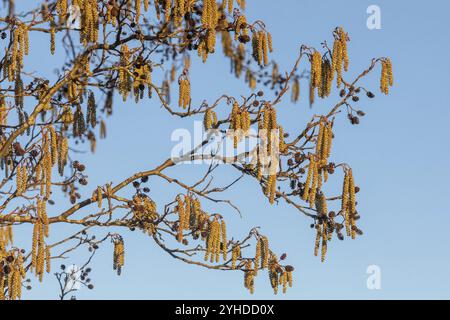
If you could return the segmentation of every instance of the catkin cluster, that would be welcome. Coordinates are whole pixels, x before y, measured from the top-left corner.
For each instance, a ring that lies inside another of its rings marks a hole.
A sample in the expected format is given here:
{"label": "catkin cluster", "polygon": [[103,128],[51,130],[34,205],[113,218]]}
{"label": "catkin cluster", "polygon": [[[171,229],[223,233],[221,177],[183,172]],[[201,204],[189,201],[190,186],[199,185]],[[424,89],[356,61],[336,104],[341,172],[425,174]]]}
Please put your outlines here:
{"label": "catkin cluster", "polygon": [[205,113],[203,122],[205,130],[208,130],[212,128],[217,126],[218,120],[216,112],[210,108],[208,108]]}
{"label": "catkin cluster", "polygon": [[291,266],[282,267],[279,263],[278,259],[272,252],[270,255],[268,268],[269,272],[269,280],[274,291],[274,294],[278,294],[279,286],[283,287],[282,288],[283,293],[286,293],[288,285],[291,288],[293,284],[293,279],[292,275],[293,269]]}
{"label": "catkin cluster", "polygon": [[56,132],[52,126],[47,126],[43,131],[42,154],[41,158],[39,162],[36,167],[36,173],[35,171],[36,180],[40,187],[40,195],[46,199],[50,197],[51,193],[52,181],[52,169],[53,165],[57,163],[58,157],[58,138]]}
{"label": "catkin cluster", "polygon": [[341,209],[341,213],[345,221],[345,227],[347,235],[352,237],[353,240],[356,236],[357,231],[356,222],[356,194],[354,180],[353,176],[352,169],[345,170],[345,172],[342,195]]}
{"label": "catkin cluster", "polygon": [[130,63],[131,53],[127,45],[125,44],[121,46],[120,55],[119,69],[118,74],[118,86],[119,92],[122,96],[125,102],[128,96],[128,95],[131,90],[132,84],[131,76],[129,71]]}
{"label": "catkin cluster", "polygon": [[269,64],[268,53],[269,51],[272,52],[272,42],[270,34],[268,34],[262,30],[261,31],[253,32],[252,37],[252,55],[256,62],[260,65],[265,65],[265,66]]}
{"label": "catkin cluster", "polygon": [[320,249],[321,257],[321,262],[324,262],[326,257],[327,249],[327,242],[331,240],[331,238],[333,230],[331,225],[327,219],[324,219],[321,224],[317,224],[315,225],[316,231],[316,235],[314,251],[314,256],[318,256]]}
{"label": "catkin cluster", "polygon": [[[21,82],[20,77],[20,72],[24,64],[24,56],[29,54],[29,45],[28,26],[23,23],[18,23],[12,37],[12,45],[10,54],[9,59],[5,59],[4,68],[5,75],[8,79],[11,82],[15,80]],[[20,85],[16,83],[16,86]]]}
{"label": "catkin cluster", "polygon": [[99,15],[98,4],[97,0],[74,0],[74,5],[78,5],[80,9],[81,13],[81,24],[80,41],[85,47],[90,43],[97,43],[98,39],[99,31]]}
{"label": "catkin cluster", "polygon": [[[155,222],[159,217],[157,212],[157,208],[156,203],[145,194],[136,194],[133,198],[131,203],[131,207],[133,214],[133,219],[137,224],[142,231],[152,236],[156,231],[155,226]],[[101,192],[97,191],[98,192],[94,192],[94,197],[98,198]]]}
{"label": "catkin cluster", "polygon": [[[21,251],[17,249],[13,249],[9,251],[5,251],[0,259],[2,266],[2,271],[0,271],[0,300],[16,300],[21,298],[22,294],[22,281],[26,278],[26,273],[24,265],[24,259]],[[5,295],[6,287],[7,288],[8,296]],[[3,270],[9,270],[6,272]]]}
{"label": "catkin cluster", "polygon": [[[310,84],[310,104],[313,104],[314,102],[315,89],[317,88],[319,98],[324,98],[329,96],[331,92],[332,84],[333,79],[334,75],[330,61],[326,58],[322,58],[322,55],[318,51],[314,51],[314,52],[311,56],[311,68],[310,75],[311,73]],[[293,95],[298,95],[299,89],[297,88],[294,90],[293,88]],[[292,100],[295,101],[295,99]]]}
{"label": "catkin cluster", "polygon": [[31,254],[32,262],[32,267],[35,271],[36,275],[39,277],[39,281],[42,281],[44,273],[45,263],[47,263],[47,270],[50,270],[50,256],[48,253],[49,248],[47,248],[44,238],[49,236],[49,220],[47,214],[46,205],[46,201],[38,197],[36,208],[36,217],[34,223],[32,242],[32,250]]}
{"label": "catkin cluster", "polygon": [[190,82],[186,75],[184,75],[179,78],[178,82],[179,86],[179,100],[178,102],[179,106],[185,109],[190,105],[191,97],[191,93]]}
{"label": "catkin cluster", "polygon": [[382,66],[381,77],[380,84],[380,88],[381,92],[387,95],[389,94],[389,87],[393,86],[393,73],[391,60],[387,58],[386,58],[381,61]]}
{"label": "catkin cluster", "polygon": [[214,215],[213,220],[209,222],[209,228],[208,233],[206,239],[206,249],[204,259],[206,261],[214,262],[218,263],[222,254],[224,261],[227,256],[227,247],[226,226],[225,221],[217,215]]}
{"label": "catkin cluster", "polygon": [[148,95],[150,99],[152,94],[151,85],[151,69],[150,65],[143,60],[142,56],[139,56],[136,61],[134,65],[133,76],[133,86],[135,99],[136,103],[141,99],[143,99],[144,92],[147,85],[148,91]]}
{"label": "catkin cluster", "polygon": [[338,27],[335,32],[335,40],[333,45],[332,60],[332,67],[331,65],[332,73],[333,77],[336,71],[337,79],[337,86],[340,87],[342,83],[342,69],[348,71],[349,64],[349,60],[347,47],[347,43],[349,40],[348,36],[345,32],[342,27]]}
{"label": "catkin cluster", "polygon": [[241,108],[236,100],[233,105],[230,117],[230,129],[233,134],[234,148],[237,148],[238,144],[242,138],[247,136],[249,132],[251,124],[251,119],[250,114],[248,110],[244,104]]}
{"label": "catkin cluster", "polygon": [[184,196],[179,195],[176,200],[177,204],[176,209],[178,216],[177,235],[177,239],[179,242],[183,242],[184,234],[182,233],[186,230],[190,230],[192,232],[194,239],[198,239],[200,237],[205,240],[209,231],[209,222],[210,216],[206,212],[202,211],[200,201],[188,194]]}
{"label": "catkin cluster", "polygon": [[113,260],[113,270],[116,270],[118,275],[121,275],[122,268],[124,265],[124,257],[125,253],[124,244],[123,238],[119,235],[115,235],[112,240],[114,245]]}

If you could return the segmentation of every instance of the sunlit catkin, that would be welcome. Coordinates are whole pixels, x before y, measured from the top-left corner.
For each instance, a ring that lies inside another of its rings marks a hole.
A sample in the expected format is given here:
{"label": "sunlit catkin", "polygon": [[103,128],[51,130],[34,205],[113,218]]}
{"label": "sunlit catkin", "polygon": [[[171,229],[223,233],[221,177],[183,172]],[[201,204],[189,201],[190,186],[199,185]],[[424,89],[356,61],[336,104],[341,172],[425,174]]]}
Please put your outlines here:
{"label": "sunlit catkin", "polygon": [[182,199],[181,196],[178,196],[177,199],[177,210],[179,221],[178,226],[177,239],[180,243],[183,239],[183,233],[184,227],[186,223],[186,219],[185,212],[184,204]]}
{"label": "sunlit catkin", "polygon": [[255,273],[257,273],[260,265],[262,254],[262,244],[260,240],[261,239],[257,239],[255,251],[254,264],[254,269]]}
{"label": "sunlit catkin", "polygon": [[221,237],[222,235],[221,244],[221,249],[224,262],[225,261],[227,260],[228,249],[227,238],[227,233],[226,224],[224,220],[222,220],[221,223]]}
{"label": "sunlit catkin", "polygon": [[240,246],[238,245],[237,245],[233,247],[232,252],[232,269],[236,269],[236,266],[238,258],[240,258],[241,252]]}
{"label": "sunlit catkin", "polygon": [[316,164],[314,159],[311,155],[309,159],[310,161],[308,169],[307,178],[304,187],[302,199],[305,201],[309,200],[311,186],[311,182],[315,173],[316,169]]}
{"label": "sunlit catkin", "polygon": [[380,83],[380,86],[381,92],[387,95],[389,94],[389,87],[394,85],[393,84],[393,77],[392,64],[390,59],[386,58],[381,61],[382,67]]}
{"label": "sunlit catkin", "polygon": [[121,275],[122,268],[124,265],[124,259],[125,253],[124,242],[122,237],[118,235],[117,234],[113,240],[114,247],[113,258],[113,270],[116,270],[118,275]]}
{"label": "sunlit catkin", "polygon": [[341,212],[345,220],[345,227],[347,236],[351,235],[350,234],[350,230],[349,199],[349,193],[348,193],[350,181],[350,177],[347,170],[346,172],[345,172],[345,173],[343,185],[341,207]]}
{"label": "sunlit catkin", "polygon": [[180,78],[179,81],[179,106],[185,109],[190,105],[190,99],[191,101],[190,92],[190,83],[188,79],[186,78]]}

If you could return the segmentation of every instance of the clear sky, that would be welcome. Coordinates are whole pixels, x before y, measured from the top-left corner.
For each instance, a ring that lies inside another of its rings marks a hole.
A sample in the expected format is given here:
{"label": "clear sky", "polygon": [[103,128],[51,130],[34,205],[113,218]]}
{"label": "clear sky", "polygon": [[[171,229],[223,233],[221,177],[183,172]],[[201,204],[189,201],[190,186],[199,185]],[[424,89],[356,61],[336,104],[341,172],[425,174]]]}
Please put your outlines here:
{"label": "clear sky", "polygon": [[[353,168],[357,185],[361,188],[358,198],[363,238],[330,243],[326,264],[313,256],[314,231],[309,228],[310,220],[284,204],[269,206],[254,181],[247,179],[226,195],[243,210],[242,219],[227,207],[212,207],[227,218],[230,233],[240,238],[253,226],[261,226],[261,232],[269,236],[274,251],[288,254],[288,263],[295,266],[294,287],[285,295],[273,296],[266,274],[261,273],[256,280],[256,291],[253,296],[243,289],[243,273],[204,270],[175,261],[138,231],[125,233],[126,261],[122,276],[118,277],[112,269],[112,244],[105,243],[94,259],[92,277],[96,290],[83,289],[76,295],[82,299],[335,299],[450,298],[450,257],[447,249],[450,220],[448,205],[450,172],[448,143],[450,114],[448,75],[450,71],[450,61],[446,56],[450,49],[448,26],[449,1],[440,0],[426,1],[306,0],[247,0],[247,20],[262,19],[273,35],[275,51],[273,55],[284,71],[294,63],[300,44],[319,47],[322,40],[331,41],[331,31],[337,26],[343,26],[352,39],[349,45],[350,69],[347,78],[362,71],[374,57],[389,56],[393,61],[395,85],[388,98],[379,93],[379,68],[363,82],[377,94],[376,99],[362,102],[361,107],[366,113],[359,126],[351,126],[343,114],[336,123],[333,162],[348,162]],[[86,164],[91,187],[110,181],[118,182],[137,171],[152,168],[168,157],[174,144],[169,138],[173,130],[179,128],[193,129],[193,119],[174,120],[161,109],[156,99],[143,101],[138,105],[131,101],[124,104],[117,98],[113,116],[108,119],[108,139],[99,141],[96,155],[81,155],[80,160]],[[191,75],[193,99],[198,104],[204,99],[211,100],[224,93],[235,96],[248,95],[248,88],[228,73],[229,63],[218,53],[203,65],[194,57]],[[314,112],[324,112],[338,100],[336,96],[318,102],[312,111],[308,108],[306,94],[302,94],[302,102],[294,106],[288,99],[279,108],[280,122],[289,130],[301,130]],[[43,285],[33,280],[33,289],[24,298],[57,299],[57,281],[52,275],[47,275]],[[30,54],[27,62],[38,71],[52,72],[62,55],[61,51],[55,58]],[[366,8],[373,3],[381,8],[382,30],[368,30]],[[161,201],[173,198],[179,190],[155,180],[152,189],[152,196]],[[366,269],[371,265],[378,265],[381,271],[381,290],[368,290]],[[200,172],[200,168],[182,166],[171,170],[171,174],[191,179]],[[218,181],[229,181],[237,174],[231,168],[222,167]],[[83,251],[64,261],[66,265],[82,263],[87,252]],[[31,38],[31,48],[42,47],[48,51],[48,42]],[[68,206],[66,201],[52,208],[56,213]],[[338,192],[342,178],[337,176],[332,186]],[[55,240],[67,230],[52,230]],[[92,188],[85,188],[83,196],[88,196]],[[302,83],[302,91],[306,93],[306,83]]]}

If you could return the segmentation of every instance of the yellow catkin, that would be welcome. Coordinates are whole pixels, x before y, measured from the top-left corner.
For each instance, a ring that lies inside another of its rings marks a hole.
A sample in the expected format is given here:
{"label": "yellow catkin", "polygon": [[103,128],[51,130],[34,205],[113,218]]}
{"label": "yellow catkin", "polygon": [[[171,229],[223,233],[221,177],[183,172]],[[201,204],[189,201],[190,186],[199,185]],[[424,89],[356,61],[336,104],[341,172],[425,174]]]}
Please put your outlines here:
{"label": "yellow catkin", "polygon": [[103,193],[102,189],[99,185],[97,188],[97,198],[96,196],[98,208],[101,208],[102,207]]}
{"label": "yellow catkin", "polygon": [[344,65],[344,70],[347,71],[348,71],[349,63],[349,59],[348,55],[347,46],[348,37],[342,27],[341,26],[338,30],[339,39],[341,43],[342,53],[342,57]]}
{"label": "yellow catkin", "polygon": [[274,204],[275,200],[277,183],[277,178],[276,174],[271,174],[269,177],[267,188],[268,188],[269,203],[272,204]]}
{"label": "yellow catkin", "polygon": [[64,23],[66,21],[66,17],[68,12],[68,0],[57,0],[56,5],[56,10],[59,16],[59,20],[60,24]]}
{"label": "yellow catkin", "polygon": [[349,177],[349,186],[348,184],[349,192],[349,208],[348,210],[350,222],[351,234],[352,239],[355,239],[356,235],[355,217],[354,219],[354,217],[356,213],[356,202],[355,187],[352,169],[349,169],[348,173]]}
{"label": "yellow catkin", "polygon": [[236,269],[236,267],[237,259],[240,258],[241,250],[239,245],[237,245],[233,247],[232,252],[232,269]]}
{"label": "yellow catkin", "polygon": [[309,200],[310,189],[310,185],[315,171],[315,167],[316,165],[313,157],[310,157],[310,161],[308,169],[307,178],[304,187],[303,195],[302,199],[306,202],[308,198]]}
{"label": "yellow catkin", "polygon": [[141,12],[141,1],[143,0],[135,0],[135,22],[138,23],[139,23]]}
{"label": "yellow catkin", "polygon": [[46,246],[45,251],[46,268],[46,272],[49,273],[51,272],[51,256],[50,247],[48,246]]}
{"label": "yellow catkin", "polygon": [[188,79],[186,78],[181,78],[179,81],[179,106],[185,109],[190,105],[190,99],[191,101],[190,94],[190,83]]}
{"label": "yellow catkin", "polygon": [[311,81],[313,88],[318,88],[321,86],[322,78],[322,58],[321,54],[317,51],[316,51],[312,54],[311,63]]}
{"label": "yellow catkin", "polygon": [[183,240],[183,232],[185,224],[186,224],[185,219],[186,219],[185,215],[184,204],[182,199],[181,196],[178,196],[177,199],[177,209],[179,221],[178,226],[177,240],[180,242]]}
{"label": "yellow catkin", "polygon": [[268,32],[267,35],[267,41],[269,50],[272,54],[273,50],[273,42],[271,33]]}
{"label": "yellow catkin", "polygon": [[226,224],[224,220],[222,220],[221,223],[221,233],[222,239],[221,241],[222,245],[221,245],[223,260],[226,261],[227,259],[228,250],[227,237]]}
{"label": "yellow catkin", "polygon": [[316,149],[315,152],[317,156],[320,156],[322,152],[324,135],[325,127],[324,121],[320,121],[319,127],[319,131],[317,137],[316,145]]}
{"label": "yellow catkin", "polygon": [[254,262],[254,269],[255,273],[257,273],[260,265],[262,253],[262,244],[259,238],[256,243],[255,253]]}
{"label": "yellow catkin", "polygon": [[343,53],[342,44],[340,40],[335,40],[333,47],[332,60],[332,67],[333,73],[336,72],[337,74],[337,87],[340,87],[342,80],[342,67]]}
{"label": "yellow catkin", "polygon": [[55,24],[53,20],[51,20],[50,25],[50,51],[53,56],[55,53],[56,48],[55,31]]}
{"label": "yellow catkin", "polygon": [[348,194],[350,179],[348,172],[346,171],[345,173],[343,187],[342,195],[341,210],[343,216],[345,220],[345,227],[347,236],[351,235],[350,234],[350,223],[348,206],[349,202],[349,194]]}
{"label": "yellow catkin", "polygon": [[327,239],[328,241],[327,232],[326,224],[325,221],[322,225],[323,228],[322,233],[322,243],[321,258],[321,262],[324,262],[325,260],[326,255],[327,251]]}
{"label": "yellow catkin", "polygon": [[45,248],[43,224],[42,223],[38,226],[40,227],[39,232],[38,243],[37,254],[36,269],[36,273],[39,277],[39,281],[42,282],[44,270],[45,262]]}
{"label": "yellow catkin", "polygon": [[269,49],[271,51],[269,48],[269,43],[267,38],[267,34],[265,32],[261,31],[261,35],[260,36],[262,40],[263,59],[263,61],[265,66],[267,66],[269,64],[268,53]]}
{"label": "yellow catkin", "polygon": [[270,254],[268,238],[266,237],[261,237],[260,242],[261,240],[261,255],[262,253],[261,260],[261,265],[263,269],[267,268],[269,263],[269,258]]}
{"label": "yellow catkin", "polygon": [[48,130],[50,134],[50,141],[51,157],[51,161],[52,165],[55,165],[57,163],[58,149],[57,143],[58,139],[57,133],[56,132],[53,126],[49,125],[51,126],[48,126]]}
{"label": "yellow catkin", "polygon": [[34,223],[33,227],[32,244],[32,251],[31,256],[32,254],[32,267],[35,269],[37,265],[37,250],[39,234],[40,224],[39,219],[37,219]]}
{"label": "yellow catkin", "polygon": [[184,223],[183,227],[185,230],[189,229],[190,223],[190,219],[191,213],[192,203],[191,199],[189,195],[185,195],[184,200],[184,204],[185,208],[184,209]]}
{"label": "yellow catkin", "polygon": [[308,200],[310,207],[313,207],[315,203],[315,200],[319,183],[319,176],[318,167],[318,163],[315,163],[314,168],[314,170],[312,174],[312,180],[311,187],[309,193],[309,200]]}
{"label": "yellow catkin", "polygon": [[388,78],[388,82],[389,86],[393,86],[394,82],[393,73],[392,63],[390,59],[386,59],[387,69]]}
{"label": "yellow catkin", "polygon": [[121,270],[124,265],[125,251],[123,238],[120,236],[116,235],[114,240],[113,241],[114,245],[113,260],[113,269],[116,270],[118,275],[121,275]]}
{"label": "yellow catkin", "polygon": [[207,109],[204,115],[204,120],[203,122],[205,130],[207,130],[211,129],[212,125],[212,111],[211,109]]}
{"label": "yellow catkin", "polygon": [[394,85],[393,84],[393,77],[392,64],[390,59],[386,58],[381,61],[382,67],[380,85],[381,92],[387,95],[389,94],[389,87]]}

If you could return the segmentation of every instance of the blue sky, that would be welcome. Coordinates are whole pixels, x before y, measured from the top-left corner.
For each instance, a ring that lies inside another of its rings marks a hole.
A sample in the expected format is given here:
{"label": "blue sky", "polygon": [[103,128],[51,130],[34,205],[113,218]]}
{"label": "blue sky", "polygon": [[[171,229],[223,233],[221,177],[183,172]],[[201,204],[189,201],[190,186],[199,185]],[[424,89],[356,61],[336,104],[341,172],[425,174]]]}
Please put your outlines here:
{"label": "blue sky", "polygon": [[[351,126],[343,114],[336,121],[333,161],[350,163],[361,191],[358,195],[360,225],[365,235],[354,241],[331,242],[326,264],[313,256],[314,231],[309,228],[310,221],[287,205],[269,206],[253,180],[245,180],[226,196],[241,208],[243,218],[228,208],[208,205],[211,210],[220,211],[227,219],[230,233],[241,238],[252,226],[261,226],[261,232],[267,235],[275,252],[288,254],[288,263],[295,266],[294,287],[285,295],[273,296],[267,277],[263,272],[256,280],[256,292],[251,296],[243,287],[242,272],[224,272],[201,269],[173,260],[140,232],[125,232],[126,262],[122,276],[118,277],[112,269],[112,246],[108,243],[102,246],[94,259],[92,277],[96,290],[83,289],[76,295],[82,299],[341,299],[450,298],[450,259],[447,249],[450,220],[447,203],[450,175],[448,142],[450,113],[447,76],[450,71],[450,60],[445,57],[450,48],[447,20],[450,7],[449,1],[367,1],[247,0],[247,20],[262,19],[273,35],[275,51],[273,57],[284,71],[294,63],[300,44],[319,47],[322,40],[331,41],[331,32],[337,25],[349,32],[350,78],[365,69],[374,57],[387,56],[393,60],[395,85],[387,98],[379,93],[379,68],[365,79],[363,83],[378,95],[374,100],[362,100],[361,107],[366,113],[359,126]],[[109,181],[118,182],[136,172],[152,168],[168,157],[174,144],[170,139],[171,132],[178,128],[193,129],[193,119],[174,120],[162,110],[156,100],[145,100],[137,105],[131,100],[124,104],[117,98],[113,116],[108,119],[108,139],[99,141],[96,155],[80,155],[80,160],[86,164],[91,188],[83,190],[83,196],[89,196],[92,187]],[[236,96],[249,94],[248,87],[228,74],[229,63],[218,53],[204,65],[194,58],[191,78],[194,103],[214,99],[224,93]],[[307,104],[306,83],[302,83],[302,102],[293,106],[287,98],[279,108],[279,120],[288,131],[301,130],[314,112],[325,112],[338,100],[335,95],[317,102],[312,111]],[[42,285],[33,280],[33,290],[24,296],[30,299],[57,299],[57,281],[49,274]],[[51,72],[63,55],[60,51],[56,56],[31,54],[26,62],[38,72]],[[152,195],[160,201],[172,199],[180,190],[151,179]],[[366,8],[373,3],[381,8],[382,30],[371,30],[366,27]],[[368,290],[366,268],[376,264],[381,270],[381,290]],[[181,166],[171,170],[171,174],[191,179],[201,172],[197,167]],[[48,51],[48,41],[31,37],[31,49]],[[236,174],[231,168],[222,167],[217,181],[230,181]],[[81,263],[87,254],[83,251],[66,260],[64,264]],[[329,189],[339,191],[342,177],[336,176]],[[17,233],[20,240],[28,241],[29,230],[22,230]],[[51,230],[55,240],[70,229]],[[52,209],[56,213],[68,205],[62,201]]]}

